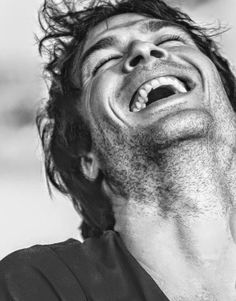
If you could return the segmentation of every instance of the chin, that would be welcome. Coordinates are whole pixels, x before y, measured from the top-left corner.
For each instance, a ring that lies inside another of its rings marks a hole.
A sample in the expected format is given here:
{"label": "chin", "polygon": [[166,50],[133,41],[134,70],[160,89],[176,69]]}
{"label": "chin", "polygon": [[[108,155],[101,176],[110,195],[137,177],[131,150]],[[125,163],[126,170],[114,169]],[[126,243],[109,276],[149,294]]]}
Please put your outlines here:
{"label": "chin", "polygon": [[175,146],[179,143],[186,142],[193,140],[205,138],[209,136],[214,123],[211,115],[208,111],[201,109],[185,109],[187,110],[176,111],[165,116],[160,119],[149,127],[145,129],[143,136],[148,135],[151,139],[145,139],[148,143],[156,146],[156,150],[170,147]]}

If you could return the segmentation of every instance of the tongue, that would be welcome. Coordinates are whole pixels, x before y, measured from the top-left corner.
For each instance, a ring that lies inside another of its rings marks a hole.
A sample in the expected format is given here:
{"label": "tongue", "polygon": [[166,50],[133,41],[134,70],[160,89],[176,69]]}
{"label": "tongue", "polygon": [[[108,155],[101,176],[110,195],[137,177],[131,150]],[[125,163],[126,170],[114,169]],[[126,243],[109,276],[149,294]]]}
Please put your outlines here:
{"label": "tongue", "polygon": [[176,92],[173,87],[169,85],[170,86],[162,86],[150,91],[150,93],[148,95],[148,100],[147,105],[151,104],[152,103],[161,99],[169,97],[175,94],[176,94]]}

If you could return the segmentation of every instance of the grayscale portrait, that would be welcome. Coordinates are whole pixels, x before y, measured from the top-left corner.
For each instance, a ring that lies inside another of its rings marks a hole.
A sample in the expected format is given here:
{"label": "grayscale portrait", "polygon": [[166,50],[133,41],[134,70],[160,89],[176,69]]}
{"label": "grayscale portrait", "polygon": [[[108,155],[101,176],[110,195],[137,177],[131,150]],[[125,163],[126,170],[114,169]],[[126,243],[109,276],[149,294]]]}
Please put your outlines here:
{"label": "grayscale portrait", "polygon": [[[235,33],[236,23],[234,15],[236,4],[233,0],[226,2],[222,0],[89,0],[43,0],[33,4],[31,13],[25,12],[30,5],[19,4],[14,8],[5,2],[4,7],[9,14],[1,30],[7,32],[0,63],[3,67],[0,82],[2,87],[1,120],[3,137],[0,152],[1,196],[0,301],[227,301],[236,301],[236,120]],[[24,45],[24,31],[30,33],[30,37]],[[14,42],[9,38],[16,35]]]}

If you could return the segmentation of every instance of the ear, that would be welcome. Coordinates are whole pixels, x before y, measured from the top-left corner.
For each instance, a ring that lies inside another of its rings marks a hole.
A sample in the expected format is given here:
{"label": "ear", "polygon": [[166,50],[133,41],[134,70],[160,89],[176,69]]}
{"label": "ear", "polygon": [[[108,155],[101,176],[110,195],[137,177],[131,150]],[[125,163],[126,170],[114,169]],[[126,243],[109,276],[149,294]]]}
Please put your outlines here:
{"label": "ear", "polygon": [[83,173],[85,177],[86,178],[91,181],[95,181],[98,176],[100,167],[99,164],[99,162],[96,156],[92,151],[81,157],[81,168]]}

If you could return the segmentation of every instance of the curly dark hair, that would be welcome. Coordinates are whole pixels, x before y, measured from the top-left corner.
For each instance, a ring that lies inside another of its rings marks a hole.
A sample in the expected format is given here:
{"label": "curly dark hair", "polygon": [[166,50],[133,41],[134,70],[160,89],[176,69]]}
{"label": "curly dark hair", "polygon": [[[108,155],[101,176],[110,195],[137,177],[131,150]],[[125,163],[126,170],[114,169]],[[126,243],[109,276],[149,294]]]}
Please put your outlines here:
{"label": "curly dark hair", "polygon": [[86,8],[80,9],[76,7],[79,1],[73,0],[63,0],[59,3],[53,0],[46,0],[39,13],[39,19],[44,35],[39,42],[39,52],[47,56],[47,63],[45,67],[45,73],[49,80],[49,98],[46,104],[39,113],[36,120],[42,142],[44,153],[46,173],[49,185],[51,184],[64,194],[70,197],[76,209],[83,217],[81,228],[83,237],[99,236],[103,231],[114,228],[114,218],[110,202],[101,190],[101,183],[103,176],[101,171],[97,180],[92,182],[85,178],[81,170],[81,157],[91,150],[91,135],[80,108],[80,97],[82,89],[79,60],[87,34],[96,24],[112,16],[128,12],[170,21],[184,28],[190,35],[200,50],[212,60],[218,70],[227,94],[234,110],[236,110],[236,80],[226,59],[221,56],[215,43],[205,29],[198,26],[185,13],[170,7],[160,0],[138,0],[104,1],[95,1]]}

